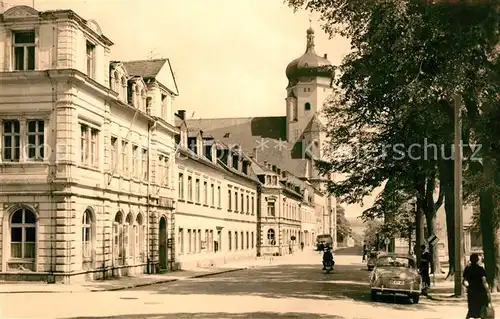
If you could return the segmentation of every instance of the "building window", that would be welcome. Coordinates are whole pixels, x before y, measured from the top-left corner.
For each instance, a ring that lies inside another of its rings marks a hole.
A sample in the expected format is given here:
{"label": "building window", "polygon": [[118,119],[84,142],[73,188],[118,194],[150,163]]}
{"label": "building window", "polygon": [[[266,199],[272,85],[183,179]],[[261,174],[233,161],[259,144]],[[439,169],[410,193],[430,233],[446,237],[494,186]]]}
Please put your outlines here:
{"label": "building window", "polygon": [[95,76],[95,45],[89,41],[87,41],[86,44],[86,73],[89,77],[94,78]]}
{"label": "building window", "polygon": [[123,265],[125,256],[124,247],[124,233],[123,216],[121,212],[116,212],[113,230],[114,253],[114,258],[117,265]]}
{"label": "building window", "polygon": [[110,170],[113,174],[114,173],[117,167],[118,163],[118,141],[116,137],[111,137],[110,139],[111,153]]}
{"label": "building window", "polygon": [[250,242],[249,237],[249,233],[247,230],[246,235],[246,249],[250,249]]}
{"label": "building window", "polygon": [[132,226],[134,225],[134,221],[130,212],[126,217],[126,221],[124,225],[124,232],[123,230],[124,238],[125,259],[127,262],[127,264],[132,264],[130,263],[134,260],[135,250],[134,244],[135,242],[135,233],[134,235],[135,228]]}
{"label": "building window", "polygon": [[188,242],[188,253],[191,253],[192,249],[192,242],[191,229],[189,229],[187,230]]}
{"label": "building window", "polygon": [[251,215],[254,215],[255,211],[254,213],[255,206],[254,208],[254,198],[252,195],[251,200]]}
{"label": "building window", "polygon": [[18,71],[35,70],[35,30],[30,30],[28,31],[17,31],[13,33],[14,39],[13,43],[14,67],[13,65],[14,70]]}
{"label": "building window", "polygon": [[232,209],[232,195],[231,190],[228,190],[228,210],[231,211]]}
{"label": "building window", "polygon": [[36,217],[34,213],[27,209],[17,209],[12,216],[10,221],[11,241],[11,257],[19,259],[35,259],[36,253]]}
{"label": "building window", "polygon": [[178,195],[180,199],[184,199],[184,177],[183,173],[179,173],[178,188]]}
{"label": "building window", "polygon": [[121,163],[122,173],[124,174],[128,174],[129,170],[128,155],[128,142],[126,141],[122,141],[121,146]]}
{"label": "building window", "polygon": [[232,232],[230,231],[228,231],[228,250],[231,251],[232,249]]}
{"label": "building window", "polygon": [[269,229],[267,233],[267,237],[268,245],[274,245],[276,244],[275,235],[275,231],[273,229]]}
{"label": "building window", "polygon": [[221,208],[221,188],[222,187],[218,186],[217,191],[218,204],[218,208]]}
{"label": "building window", "polygon": [[308,102],[304,104],[306,105],[304,106],[306,111],[310,110],[311,108],[311,104]]}
{"label": "building window", "polygon": [[275,216],[275,202],[271,201],[267,203],[267,210],[268,216]]}
{"label": "building window", "polygon": [[20,122],[17,120],[9,120],[7,121],[3,121],[3,138],[2,153],[3,161],[18,162],[20,159]]}
{"label": "building window", "polygon": [[250,212],[250,202],[249,198],[250,198],[248,194],[246,197],[246,214],[249,214]]}
{"label": "building window", "polygon": [[136,178],[139,178],[140,176],[140,172],[139,174],[140,169],[139,162],[139,149],[137,145],[132,145],[132,176]]}
{"label": "building window", "polygon": [[93,250],[92,244],[93,240],[92,239],[93,234],[92,233],[92,212],[88,209],[87,208],[84,212],[82,220],[82,256],[84,261],[90,261],[92,257],[92,248]]}
{"label": "building window", "polygon": [[168,157],[164,155],[160,155],[159,158],[159,183],[157,183],[161,186],[168,186],[169,184],[169,178],[168,161]]}
{"label": "building window", "polygon": [[235,204],[235,208],[234,211],[237,212],[238,210],[238,192],[235,192],[234,197]]}
{"label": "building window", "polygon": [[241,249],[243,250],[245,249],[244,242],[244,233],[245,232],[241,231]]}
{"label": "building window", "polygon": [[98,167],[97,152],[97,144],[98,130],[90,127],[84,124],[80,124],[81,132],[81,140],[80,144],[81,156],[81,164],[88,167],[94,167],[94,168]]}
{"label": "building window", "polygon": [[203,187],[204,205],[208,205],[208,184],[205,180]]}
{"label": "building window", "polygon": [[238,232],[236,231],[234,232],[235,238],[235,250],[238,250]]}
{"label": "building window", "polygon": [[188,185],[187,183],[188,191],[188,199],[189,201],[193,201],[193,189],[192,180],[192,176],[188,176]]}
{"label": "building window", "polygon": [[253,249],[255,248],[254,237],[254,232],[251,232],[251,248]]}
{"label": "building window", "polygon": [[136,218],[136,224],[137,230],[135,231],[136,237],[136,244],[135,246],[137,250],[136,259],[139,262],[143,262],[146,260],[145,255],[145,244],[146,246],[145,237],[145,227],[142,214],[138,214]]}
{"label": "building window", "polygon": [[178,241],[179,253],[182,254],[184,253],[184,232],[183,228],[179,228],[178,233]]}
{"label": "building window", "polygon": [[211,184],[211,206],[214,206],[215,204],[215,188],[214,184]]}
{"label": "building window", "polygon": [[196,203],[200,203],[201,202],[200,195],[200,180],[198,179],[196,179],[195,185],[195,189]]}
{"label": "building window", "polygon": [[242,194],[240,195],[241,201],[241,213],[244,213],[244,207],[245,209],[244,202],[244,194]]}
{"label": "building window", "polygon": [[28,155],[28,159],[32,161],[42,161],[44,158],[44,121],[40,120],[31,120],[27,122],[27,133]]}
{"label": "building window", "polygon": [[146,181],[149,180],[149,176],[148,157],[148,150],[143,148],[142,151],[142,179]]}

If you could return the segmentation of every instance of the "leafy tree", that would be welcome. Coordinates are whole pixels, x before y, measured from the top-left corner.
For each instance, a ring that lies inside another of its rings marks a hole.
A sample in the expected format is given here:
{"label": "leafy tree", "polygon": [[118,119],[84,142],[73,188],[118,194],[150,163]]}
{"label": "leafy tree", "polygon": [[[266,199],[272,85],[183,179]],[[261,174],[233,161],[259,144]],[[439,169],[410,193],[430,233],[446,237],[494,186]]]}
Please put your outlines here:
{"label": "leafy tree", "polygon": [[[396,178],[405,191],[415,195],[418,215],[424,213],[428,231],[434,232],[435,212],[444,200],[446,212],[450,260],[453,260],[453,166],[449,156],[453,137],[453,107],[457,94],[465,103],[463,140],[498,145],[499,136],[490,132],[498,132],[498,106],[499,78],[498,55],[495,51],[498,41],[500,16],[497,3],[492,1],[470,4],[463,1],[456,4],[441,3],[437,4],[430,1],[323,0],[287,0],[291,6],[319,12],[325,31],[331,35],[337,33],[351,40],[352,51],[338,68],[336,83],[339,89],[326,107],[326,114],[329,120],[328,135],[339,145],[383,145],[401,143],[408,146],[416,142],[422,144],[422,138],[426,138],[444,149],[439,156],[429,159],[395,161],[394,148],[388,157],[379,147],[363,150],[363,155],[345,155],[345,149],[336,147],[330,151],[331,159],[318,165],[323,172],[341,172],[349,178],[332,184],[329,190],[346,202],[358,202],[389,178]],[[496,266],[499,248],[496,241],[495,202],[500,177],[498,147],[489,147],[482,150],[483,163],[468,162],[465,169],[482,182],[471,183],[468,193],[480,203],[485,261],[491,285],[500,274]],[[440,196],[434,203],[433,196],[438,183]],[[420,229],[416,237],[422,238],[419,219],[415,225]],[[472,150],[465,148],[466,154]]]}
{"label": "leafy tree", "polygon": [[336,212],[337,226],[337,236],[342,236],[342,238],[346,238],[352,234],[352,230],[349,222],[345,216],[345,209],[341,205],[337,205],[336,209],[337,213]]}

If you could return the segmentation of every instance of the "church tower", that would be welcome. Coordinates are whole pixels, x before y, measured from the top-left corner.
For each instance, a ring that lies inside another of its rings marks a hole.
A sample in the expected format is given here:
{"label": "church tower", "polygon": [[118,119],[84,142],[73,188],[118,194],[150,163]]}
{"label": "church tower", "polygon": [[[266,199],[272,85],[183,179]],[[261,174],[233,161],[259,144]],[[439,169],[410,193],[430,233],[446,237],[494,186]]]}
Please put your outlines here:
{"label": "church tower", "polygon": [[289,63],[286,69],[286,74],[288,81],[286,102],[287,126],[287,140],[294,144],[301,139],[307,145],[317,144],[313,151],[316,158],[321,156],[321,147],[322,141],[319,130],[321,126],[321,115],[322,107],[326,99],[332,92],[331,84],[333,72],[333,68],[325,53],[323,57],[316,54],[315,50],[314,31],[310,26],[306,33],[306,49],[304,54],[296,59]]}

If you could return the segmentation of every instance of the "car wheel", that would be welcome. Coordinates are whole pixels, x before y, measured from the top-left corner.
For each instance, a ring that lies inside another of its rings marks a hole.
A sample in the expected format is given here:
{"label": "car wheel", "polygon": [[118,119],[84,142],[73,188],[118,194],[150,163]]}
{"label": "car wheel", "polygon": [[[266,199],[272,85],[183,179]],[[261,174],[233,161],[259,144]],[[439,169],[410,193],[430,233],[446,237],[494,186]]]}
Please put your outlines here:
{"label": "car wheel", "polygon": [[419,302],[420,295],[419,294],[415,294],[411,296],[412,303],[414,304],[418,304]]}
{"label": "car wheel", "polygon": [[377,292],[374,290],[372,290],[371,293],[371,300],[373,301],[377,301]]}

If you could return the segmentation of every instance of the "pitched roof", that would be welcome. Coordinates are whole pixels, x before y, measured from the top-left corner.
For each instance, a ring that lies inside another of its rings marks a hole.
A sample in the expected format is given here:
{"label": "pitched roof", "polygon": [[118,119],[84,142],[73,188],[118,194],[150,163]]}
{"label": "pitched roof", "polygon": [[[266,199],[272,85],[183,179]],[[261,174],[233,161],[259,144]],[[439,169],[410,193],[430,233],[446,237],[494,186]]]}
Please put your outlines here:
{"label": "pitched roof", "polygon": [[[258,162],[266,161],[286,170],[299,177],[305,177],[308,160],[303,157],[300,149],[298,153],[296,148],[301,148],[301,143],[293,144],[286,141],[286,117],[282,116],[278,117],[233,118],[201,119],[195,119],[187,120],[189,126],[197,127],[228,145],[237,144],[241,146],[246,153],[252,154],[257,157]],[[310,175],[317,176],[316,170]]]}
{"label": "pitched roof", "polygon": [[154,60],[144,60],[130,61],[122,62],[127,70],[128,74],[132,76],[140,76],[146,79],[151,78],[155,78],[158,74],[164,65],[167,61],[167,59],[156,59]]}

